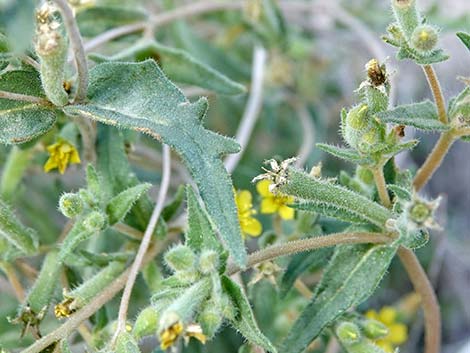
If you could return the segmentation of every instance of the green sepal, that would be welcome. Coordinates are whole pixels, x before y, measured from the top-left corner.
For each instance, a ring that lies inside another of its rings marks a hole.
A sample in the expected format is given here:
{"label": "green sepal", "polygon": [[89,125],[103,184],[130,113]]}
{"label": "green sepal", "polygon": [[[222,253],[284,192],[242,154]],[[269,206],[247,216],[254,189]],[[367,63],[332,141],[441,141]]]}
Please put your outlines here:
{"label": "green sepal", "polygon": [[362,195],[328,181],[313,177],[301,171],[294,168],[288,168],[288,180],[286,184],[278,186],[279,191],[285,194],[295,196],[300,201],[304,201],[339,209],[355,214],[373,224],[383,228],[386,221],[392,217],[390,211],[377,203],[370,200]]}
{"label": "green sepal", "polygon": [[136,201],[145,193],[150,189],[151,185],[147,183],[143,183],[127,189],[115,196],[110,200],[106,206],[106,211],[109,220],[109,224],[112,225],[119,222],[123,220],[126,215],[131,209]]}
{"label": "green sepal", "polygon": [[415,139],[403,143],[391,144],[383,149],[380,153],[380,154],[388,156],[390,158],[404,151],[413,149],[418,145],[419,141]]}
{"label": "green sepal", "polygon": [[422,102],[399,106],[393,109],[383,112],[377,113],[376,115],[382,122],[410,126],[423,130],[434,131],[445,131],[450,128],[439,121],[435,104],[428,100]]}
{"label": "green sepal", "polygon": [[396,197],[400,199],[405,201],[409,201],[412,199],[412,195],[410,191],[403,187],[399,185],[392,184],[388,184],[387,187]]}
{"label": "green sepal", "polygon": [[225,275],[221,277],[223,290],[229,297],[237,309],[236,317],[228,318],[231,325],[245,337],[249,342],[259,346],[272,353],[276,353],[277,351],[273,344],[270,341],[260,330],[257,324],[249,302],[244,293],[241,289],[238,284]]}
{"label": "green sepal", "polygon": [[420,65],[429,65],[434,64],[445,61],[449,59],[449,55],[448,55],[441,49],[437,49],[426,55],[422,55],[415,50],[406,46],[402,46],[399,50],[396,55],[397,60],[411,59]]}
{"label": "green sepal", "polygon": [[[46,133],[54,126],[58,112],[52,105],[48,106],[35,103],[4,99],[0,99],[0,143],[7,144],[19,144],[27,142]],[[0,90],[37,97],[46,99],[41,85],[41,81],[37,72],[29,71],[8,71],[0,76]]]}
{"label": "green sepal", "polygon": [[0,237],[6,240],[10,244],[20,251],[24,255],[29,255],[35,253],[38,247],[38,241],[36,232],[32,229],[25,227],[16,216],[9,206],[0,198]]}
{"label": "green sepal", "polygon": [[456,34],[457,36],[467,48],[468,49],[470,50],[470,34],[463,32],[457,32]]}
{"label": "green sepal", "polygon": [[283,351],[289,353],[300,353],[321,333],[323,329],[351,307],[359,304],[368,298],[379,284],[396,252],[398,245],[348,245],[336,247],[335,253],[322,278],[313,296],[311,301],[294,324],[283,344]]}
{"label": "green sepal", "polygon": [[[87,37],[94,37],[105,31],[115,27],[122,26],[141,21],[145,21],[149,18],[142,9],[139,9],[135,6],[103,6],[95,5],[93,6],[82,10],[77,13],[76,18],[81,34]],[[116,2],[119,3],[125,4],[125,2]]]}
{"label": "green sepal", "polygon": [[181,83],[189,84],[197,86],[225,95],[238,95],[246,92],[246,88],[242,85],[230,79],[226,76],[196,59],[185,50],[169,47],[161,44],[152,40],[144,40],[113,56],[108,57],[98,54],[90,55],[91,59],[99,63],[113,61],[121,62],[134,61],[143,61],[149,58],[153,58],[170,80]]}
{"label": "green sepal", "polygon": [[372,159],[364,155],[359,154],[355,149],[349,148],[344,148],[331,145],[323,143],[316,143],[316,147],[336,157],[350,162],[355,164],[364,165],[369,165],[373,163]]}
{"label": "green sepal", "polygon": [[203,98],[192,104],[184,96],[164,75],[155,63],[150,60],[138,64],[128,63],[107,63],[96,66],[90,73],[89,104],[85,105],[68,106],[64,109],[70,114],[78,114],[104,123],[132,129],[149,134],[174,148],[183,158],[199,188],[207,210],[235,261],[243,266],[246,260],[246,251],[242,239],[233,192],[233,188],[230,178],[219,157],[228,153],[236,153],[240,147],[235,141],[203,128],[201,122],[207,109],[207,101]]}
{"label": "green sepal", "polygon": [[138,315],[133,326],[132,335],[138,340],[145,336],[151,335],[155,334],[157,329],[159,317],[159,313],[154,306],[151,305],[143,309]]}
{"label": "green sepal", "polygon": [[115,346],[115,353],[141,353],[141,352],[137,343],[137,342],[131,334],[123,330],[118,334]]}

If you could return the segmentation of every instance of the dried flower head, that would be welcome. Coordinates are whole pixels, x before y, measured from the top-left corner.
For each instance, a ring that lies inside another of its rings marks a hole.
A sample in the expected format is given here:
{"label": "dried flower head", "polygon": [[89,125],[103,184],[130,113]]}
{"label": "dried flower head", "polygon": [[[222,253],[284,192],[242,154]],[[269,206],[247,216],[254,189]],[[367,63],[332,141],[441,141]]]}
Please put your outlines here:
{"label": "dried flower head", "polygon": [[271,170],[265,169],[267,168],[262,168],[266,173],[261,174],[253,178],[252,182],[256,182],[262,180],[269,180],[273,183],[269,186],[269,192],[275,192],[276,189],[281,186],[287,184],[288,180],[288,170],[289,166],[293,164],[298,159],[295,157],[284,160],[280,163],[273,159],[265,161],[265,164],[269,164]]}

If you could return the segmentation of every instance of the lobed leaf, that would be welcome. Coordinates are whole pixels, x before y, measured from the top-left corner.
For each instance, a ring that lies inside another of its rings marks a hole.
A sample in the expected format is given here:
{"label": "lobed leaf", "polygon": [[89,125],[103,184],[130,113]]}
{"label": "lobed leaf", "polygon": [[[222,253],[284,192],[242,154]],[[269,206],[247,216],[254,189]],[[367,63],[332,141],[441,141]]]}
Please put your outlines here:
{"label": "lobed leaf", "polygon": [[[6,144],[20,144],[31,140],[45,133],[51,129],[55,123],[58,112],[54,107],[42,105],[35,103],[4,99],[0,99],[0,142]],[[38,72],[16,70],[18,71],[8,71],[0,76],[0,90],[43,98],[45,98],[42,88],[40,78]]]}
{"label": "lobed leaf", "polygon": [[226,76],[201,62],[184,50],[168,47],[152,40],[146,40],[136,44],[113,56],[108,57],[101,55],[95,54],[91,56],[94,61],[98,62],[121,61],[142,61],[146,59],[151,58],[155,60],[170,80],[182,83],[190,84],[205,88],[221,94],[230,95],[235,95],[247,92],[244,86],[230,79]]}
{"label": "lobed leaf", "polygon": [[238,152],[239,146],[235,141],[203,128],[201,122],[207,109],[207,101],[203,98],[192,104],[184,96],[164,75],[155,62],[150,60],[140,63],[107,63],[96,66],[90,73],[89,104],[68,106],[63,109],[69,114],[87,117],[108,124],[131,129],[148,134],[175,149],[182,157],[197,184],[208,212],[235,260],[239,264],[243,266],[246,260],[246,252],[242,239],[234,199],[232,182],[220,158],[224,154]]}
{"label": "lobed leaf", "polygon": [[449,129],[449,127],[441,123],[439,120],[435,104],[428,100],[422,102],[399,106],[391,110],[377,113],[377,117],[383,122],[410,126],[423,130],[434,131],[444,131]]}
{"label": "lobed leaf", "polygon": [[300,353],[320,334],[322,330],[352,306],[358,305],[369,297],[379,284],[396,252],[397,245],[361,245],[338,246],[333,257],[324,274],[311,301],[294,324],[283,344],[283,351],[289,353]]}

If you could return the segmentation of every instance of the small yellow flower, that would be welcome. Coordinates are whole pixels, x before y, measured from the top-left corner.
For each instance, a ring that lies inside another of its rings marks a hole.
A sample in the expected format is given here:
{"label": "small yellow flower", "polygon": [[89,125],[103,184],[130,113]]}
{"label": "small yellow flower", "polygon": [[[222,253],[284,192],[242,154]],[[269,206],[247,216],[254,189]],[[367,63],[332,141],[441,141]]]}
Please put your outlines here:
{"label": "small yellow flower", "polygon": [[269,188],[272,182],[268,180],[261,180],[256,184],[257,192],[261,195],[262,199],[261,204],[261,213],[265,214],[269,214],[278,213],[282,219],[286,220],[290,220],[294,218],[294,209],[286,205],[290,204],[294,201],[294,197],[290,196],[284,196],[279,194],[275,194],[271,192]]}
{"label": "small yellow flower", "polygon": [[257,212],[253,209],[252,200],[252,196],[250,192],[246,190],[239,190],[235,195],[235,201],[237,206],[238,214],[239,221],[243,236],[250,235],[248,236],[256,237],[260,235],[262,231],[262,226],[260,222],[252,216]]}
{"label": "small yellow flower", "polygon": [[165,350],[174,344],[174,343],[179,337],[183,331],[183,325],[182,323],[178,321],[160,333],[160,345],[162,350]]}
{"label": "small yellow flower", "polygon": [[388,335],[382,338],[375,341],[375,343],[385,351],[389,353],[393,353],[395,347],[405,343],[408,337],[407,328],[404,324],[397,322],[397,310],[389,306],[385,306],[378,312],[374,310],[370,310],[366,312],[365,316],[370,319],[376,320],[383,323],[387,327],[389,331]]}
{"label": "small yellow flower", "polygon": [[64,174],[68,164],[77,164],[81,162],[77,149],[71,144],[63,139],[59,139],[59,141],[47,147],[47,151],[49,152],[49,158],[44,166],[44,171],[48,172],[53,169],[57,168],[61,174]]}

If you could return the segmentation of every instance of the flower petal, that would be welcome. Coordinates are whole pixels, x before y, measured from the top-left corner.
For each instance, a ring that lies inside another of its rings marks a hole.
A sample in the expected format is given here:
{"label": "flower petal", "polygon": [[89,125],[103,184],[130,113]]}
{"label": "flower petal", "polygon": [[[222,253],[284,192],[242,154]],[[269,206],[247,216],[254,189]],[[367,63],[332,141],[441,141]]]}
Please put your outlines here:
{"label": "flower petal", "polygon": [[383,323],[388,326],[394,323],[396,319],[397,315],[397,310],[390,306],[385,306],[380,310],[379,315],[379,320]]}
{"label": "flower petal", "polygon": [[279,206],[276,202],[275,204],[275,199],[272,197],[268,197],[262,199],[260,207],[260,210],[262,214],[272,214],[278,211]]}
{"label": "flower petal", "polygon": [[395,345],[400,345],[407,341],[408,336],[407,329],[406,325],[400,323],[396,323],[389,326],[388,327],[390,332],[388,336],[385,338]]}
{"label": "flower petal", "polygon": [[249,217],[244,220],[241,224],[242,231],[248,235],[254,237],[256,237],[260,235],[262,231],[262,226],[260,222],[255,218],[253,217]]}
{"label": "flower petal", "polygon": [[261,180],[256,184],[256,188],[260,196],[261,195],[263,197],[271,197],[272,195],[272,194],[269,190],[269,186],[271,185],[271,181],[269,180]]}
{"label": "flower petal", "polygon": [[237,193],[236,198],[236,203],[238,208],[240,212],[241,213],[251,208],[252,206],[252,197],[251,193],[247,190],[241,190]]}
{"label": "flower petal", "polygon": [[292,220],[294,217],[295,211],[293,208],[283,205],[279,208],[279,210],[278,212],[282,219],[287,220]]}

